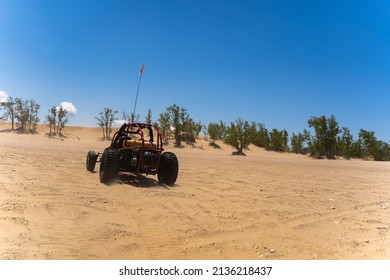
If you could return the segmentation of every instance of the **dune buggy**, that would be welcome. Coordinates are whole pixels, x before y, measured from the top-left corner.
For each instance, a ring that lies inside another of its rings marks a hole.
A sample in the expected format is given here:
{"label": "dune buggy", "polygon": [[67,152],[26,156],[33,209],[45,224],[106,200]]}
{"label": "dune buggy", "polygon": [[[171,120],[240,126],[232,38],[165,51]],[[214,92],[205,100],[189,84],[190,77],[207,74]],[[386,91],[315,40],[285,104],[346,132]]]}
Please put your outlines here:
{"label": "dune buggy", "polygon": [[95,168],[96,162],[100,162],[99,176],[102,183],[109,184],[116,180],[118,174],[126,172],[138,175],[142,174],[151,175],[157,175],[159,182],[170,186],[175,183],[178,175],[178,160],[175,154],[170,152],[164,152],[161,133],[155,125],[142,123],[131,123],[122,125],[118,131],[114,135],[110,146],[105,149],[103,153],[97,153],[91,149],[88,153],[86,161],[86,167],[88,171],[93,172]]}

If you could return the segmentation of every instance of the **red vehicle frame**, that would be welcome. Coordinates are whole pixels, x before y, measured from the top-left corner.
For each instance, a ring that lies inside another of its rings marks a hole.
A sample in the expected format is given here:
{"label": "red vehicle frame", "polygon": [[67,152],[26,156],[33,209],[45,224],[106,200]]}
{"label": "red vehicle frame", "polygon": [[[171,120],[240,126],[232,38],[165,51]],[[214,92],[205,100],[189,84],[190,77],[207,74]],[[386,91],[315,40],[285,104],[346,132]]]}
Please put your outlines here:
{"label": "red vehicle frame", "polygon": [[[114,135],[110,147],[113,148],[117,147],[120,153],[126,150],[140,149],[140,156],[135,173],[138,174],[143,173],[149,175],[149,174],[153,175],[157,174],[157,170],[159,165],[162,152],[164,151],[163,146],[162,136],[158,128],[154,124],[138,123],[129,123],[131,124],[126,124],[118,131]],[[155,169],[143,168],[144,164],[143,158],[144,160],[145,151],[157,151],[157,161]],[[133,135],[138,135],[141,137],[136,142],[132,142],[131,139]],[[144,130],[146,129],[149,131],[149,141],[145,140]],[[158,142],[154,143],[154,136],[155,138],[154,131],[157,137],[157,141]],[[121,146],[123,147],[118,147],[118,144]]]}
{"label": "red vehicle frame", "polygon": [[140,123],[131,123],[127,124],[123,124],[119,130],[114,134],[110,146],[105,149],[103,153],[97,153],[91,149],[87,154],[86,167],[88,171],[93,172],[97,161],[100,162],[99,178],[102,183],[108,184],[116,180],[119,172],[127,172],[135,174],[158,175],[158,181],[164,184],[173,185],[177,179],[179,166],[176,155],[170,152],[164,152],[162,136],[157,126],[152,124]]}

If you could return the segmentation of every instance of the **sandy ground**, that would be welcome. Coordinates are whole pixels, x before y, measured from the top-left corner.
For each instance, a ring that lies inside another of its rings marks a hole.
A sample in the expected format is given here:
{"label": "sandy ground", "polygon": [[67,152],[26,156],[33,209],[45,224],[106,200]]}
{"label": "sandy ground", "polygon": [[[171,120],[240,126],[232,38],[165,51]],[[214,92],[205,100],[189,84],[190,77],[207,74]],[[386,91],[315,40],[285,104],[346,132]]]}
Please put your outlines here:
{"label": "sandy ground", "polygon": [[45,136],[48,127],[40,128],[39,134],[29,136],[5,131],[10,125],[1,123],[0,131],[0,259],[28,260],[33,259],[285,259],[390,259],[390,163],[353,160],[315,160],[301,155],[267,152],[252,146],[245,156],[232,156],[232,149],[220,143],[221,149],[210,148],[207,141],[199,140],[196,147],[176,148],[169,144],[165,150],[174,152],[178,156],[180,167],[179,176],[175,186],[169,187],[158,184],[156,176],[142,177],[123,176],[112,186],[100,185],[98,173],[89,173],[84,166],[88,149],[102,151],[109,143],[100,140],[101,132],[98,128],[69,127],[65,129],[66,138],[62,140]]}

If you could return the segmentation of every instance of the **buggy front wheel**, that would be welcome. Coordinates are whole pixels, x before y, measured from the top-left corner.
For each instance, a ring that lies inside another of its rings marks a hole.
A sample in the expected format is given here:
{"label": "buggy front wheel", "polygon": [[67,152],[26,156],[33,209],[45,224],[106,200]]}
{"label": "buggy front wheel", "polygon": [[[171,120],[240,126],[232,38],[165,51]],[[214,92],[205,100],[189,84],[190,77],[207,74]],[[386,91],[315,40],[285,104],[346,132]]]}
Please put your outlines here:
{"label": "buggy front wheel", "polygon": [[164,152],[161,156],[158,171],[158,181],[163,184],[165,184],[171,186],[176,182],[178,175],[178,171],[179,167],[178,162],[176,155],[170,152]]}
{"label": "buggy front wheel", "polygon": [[108,184],[112,183],[117,178],[119,170],[120,164],[120,160],[118,151],[115,149],[107,148],[103,153],[100,166],[99,175],[101,183]]}
{"label": "buggy front wheel", "polygon": [[98,156],[96,152],[92,150],[90,150],[87,155],[86,162],[86,169],[91,172],[93,172],[97,161]]}

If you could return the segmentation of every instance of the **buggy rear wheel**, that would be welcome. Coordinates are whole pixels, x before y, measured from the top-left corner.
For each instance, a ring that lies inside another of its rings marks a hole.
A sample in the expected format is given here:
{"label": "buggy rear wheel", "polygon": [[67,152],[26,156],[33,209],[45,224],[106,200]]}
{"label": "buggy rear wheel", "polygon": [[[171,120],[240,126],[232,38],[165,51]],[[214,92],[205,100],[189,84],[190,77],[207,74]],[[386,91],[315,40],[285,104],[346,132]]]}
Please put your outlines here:
{"label": "buggy rear wheel", "polygon": [[158,169],[158,181],[161,183],[171,186],[175,183],[178,176],[178,168],[179,170],[178,161],[176,155],[170,152],[165,152],[161,155],[160,162]]}
{"label": "buggy rear wheel", "polygon": [[120,164],[118,151],[115,149],[107,148],[103,153],[100,166],[99,175],[101,183],[108,184],[112,183],[117,177],[119,170]]}
{"label": "buggy rear wheel", "polygon": [[90,150],[87,155],[86,162],[86,169],[91,172],[93,172],[97,161],[98,156],[96,152],[92,150]]}

